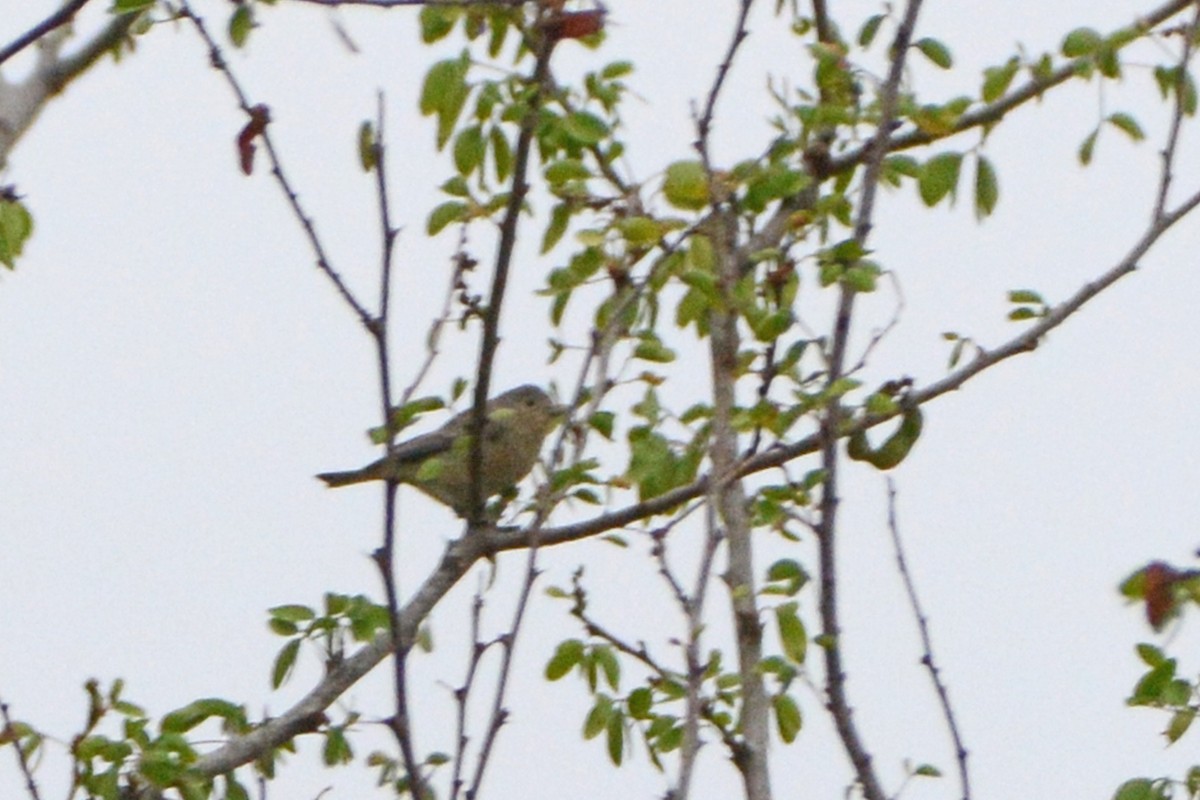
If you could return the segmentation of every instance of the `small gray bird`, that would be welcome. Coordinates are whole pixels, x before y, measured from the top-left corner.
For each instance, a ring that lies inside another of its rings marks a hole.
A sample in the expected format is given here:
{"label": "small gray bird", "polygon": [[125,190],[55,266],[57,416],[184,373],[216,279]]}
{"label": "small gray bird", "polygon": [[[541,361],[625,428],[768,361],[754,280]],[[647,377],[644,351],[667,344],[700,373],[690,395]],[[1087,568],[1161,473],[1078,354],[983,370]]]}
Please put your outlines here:
{"label": "small gray bird", "polygon": [[[472,408],[452,417],[442,428],[399,443],[390,454],[358,470],[317,474],[328,486],[335,487],[390,478],[413,486],[464,516],[469,513],[471,480],[470,469],[471,443],[469,434]],[[566,413],[566,407],[554,404],[544,391],[534,385],[523,385],[492,398],[487,404],[481,452],[481,497],[487,499],[520,482],[533,469],[545,438]]]}

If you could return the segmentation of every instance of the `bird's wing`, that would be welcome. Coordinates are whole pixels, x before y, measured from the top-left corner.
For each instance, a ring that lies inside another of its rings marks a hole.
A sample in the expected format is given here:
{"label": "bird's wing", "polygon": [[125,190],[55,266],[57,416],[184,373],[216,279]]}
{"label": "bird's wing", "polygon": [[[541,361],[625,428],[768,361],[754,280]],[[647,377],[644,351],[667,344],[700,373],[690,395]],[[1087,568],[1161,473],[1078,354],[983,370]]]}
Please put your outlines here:
{"label": "bird's wing", "polygon": [[448,432],[444,429],[439,429],[413,438],[400,443],[387,459],[396,463],[418,462],[449,450],[456,438],[453,432]]}

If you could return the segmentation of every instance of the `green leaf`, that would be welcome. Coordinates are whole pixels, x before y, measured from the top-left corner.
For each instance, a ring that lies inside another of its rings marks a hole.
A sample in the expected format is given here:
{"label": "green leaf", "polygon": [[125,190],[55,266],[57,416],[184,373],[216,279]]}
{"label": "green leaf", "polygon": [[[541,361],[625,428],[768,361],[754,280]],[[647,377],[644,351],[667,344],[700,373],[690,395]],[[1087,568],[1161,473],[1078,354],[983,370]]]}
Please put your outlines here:
{"label": "green leaf", "polygon": [[1039,315],[1036,310],[1028,307],[1020,307],[1009,312],[1008,317],[1009,321],[1022,321],[1039,317]]}
{"label": "green leaf", "polygon": [[1128,780],[1122,784],[1114,795],[1112,800],[1162,800],[1167,796],[1155,788],[1155,784],[1150,779],[1142,778]]}
{"label": "green leaf", "polygon": [[366,172],[371,172],[377,165],[377,142],[372,123],[364,120],[360,125],[358,136],[358,153],[361,167]]}
{"label": "green leaf", "polygon": [[550,250],[560,241],[566,230],[571,216],[571,209],[566,203],[559,203],[552,209],[550,221],[543,236],[540,253],[545,254]]}
{"label": "green leaf", "polygon": [[291,622],[303,622],[315,618],[316,614],[314,610],[308,606],[297,604],[291,604],[273,607],[269,611],[272,618],[284,620]]}
{"label": "green leaf", "polygon": [[558,646],[555,653],[547,664],[545,675],[548,680],[555,681],[563,677],[582,660],[584,653],[584,643],[576,638],[561,642]]}
{"label": "green leaf", "polygon": [[591,177],[591,171],[580,159],[572,158],[563,158],[550,163],[544,168],[544,176],[551,185],[561,184],[569,180],[584,179]]}
{"label": "green leaf", "polygon": [[23,204],[14,200],[0,200],[0,262],[10,269],[15,269],[15,259],[21,255],[25,243],[33,232],[33,218]]}
{"label": "green leaf", "polygon": [[989,103],[1004,95],[1018,71],[1020,63],[1017,57],[1012,57],[1003,66],[985,68],[984,73],[984,80],[981,92],[982,100]]}
{"label": "green leaf", "polygon": [[779,637],[785,655],[796,664],[803,664],[805,659],[808,641],[805,627],[798,615],[798,605],[793,602],[776,607],[775,611]]}
{"label": "green leaf", "polygon": [[883,14],[877,14],[868,18],[859,31],[858,40],[860,47],[867,48],[871,45],[882,23],[887,16]]}
{"label": "green leaf", "polygon": [[667,166],[663,187],[664,194],[668,202],[676,208],[695,211],[704,208],[709,202],[708,177],[700,161],[679,161]]}
{"label": "green leaf", "polygon": [[941,41],[928,37],[924,37],[913,44],[934,64],[943,69],[949,69],[953,63],[951,54],[948,48]]}
{"label": "green leaf", "polygon": [[462,14],[462,9],[454,5],[428,4],[422,7],[419,16],[421,31],[422,41],[427,44],[433,43],[447,36],[452,30],[457,20]]}
{"label": "green leaf", "polygon": [[621,766],[624,750],[624,717],[619,709],[614,709],[607,720],[607,735],[606,740],[608,756],[614,765]]}
{"label": "green leaf", "polygon": [[1176,712],[1172,717],[1165,732],[1166,737],[1170,743],[1174,743],[1184,735],[1191,725],[1195,718],[1197,713],[1196,709],[1190,708],[1185,708]]}
{"label": "green leaf", "polygon": [[244,719],[245,715],[241,707],[220,698],[203,698],[193,702],[164,716],[159,726],[163,734],[178,734],[187,732],[212,716],[233,720]]}
{"label": "green leaf", "polygon": [[974,205],[976,218],[981,219],[992,214],[998,201],[999,191],[997,175],[991,161],[982,155],[979,155],[976,160],[975,187]]}
{"label": "green leaf", "polygon": [[934,156],[923,165],[918,181],[919,192],[924,203],[931,208],[956,189],[962,160],[962,153],[948,152]]}
{"label": "green leaf", "polygon": [[1095,129],[1082,142],[1078,151],[1078,158],[1081,164],[1085,166],[1089,165],[1092,160],[1099,129]]}
{"label": "green leaf", "polygon": [[663,232],[659,223],[651,217],[645,216],[634,216],[620,219],[616,224],[617,229],[629,244],[638,247],[650,247],[658,242]]}
{"label": "green leaf", "polygon": [[562,129],[570,138],[583,145],[588,146],[599,144],[609,133],[609,127],[605,122],[595,115],[582,111],[575,111],[561,121]]}
{"label": "green leaf", "polygon": [[600,732],[604,731],[613,712],[611,699],[600,693],[585,719],[583,734],[584,738],[588,740],[595,738]]}
{"label": "green leaf", "polygon": [[420,112],[425,116],[436,115],[438,119],[437,146],[439,151],[449,139],[471,89],[465,81],[469,65],[468,55],[465,53],[458,58],[444,60],[434,64],[426,75],[419,103]]}
{"label": "green leaf", "polygon": [[325,740],[322,755],[322,761],[325,766],[334,766],[353,762],[353,751],[345,734],[345,730],[339,727],[333,727],[325,730]]}
{"label": "green leaf", "polygon": [[1028,303],[1046,305],[1042,297],[1038,292],[1031,290],[1010,290],[1007,295],[1008,301],[1012,303]]}
{"label": "green leaf", "polygon": [[503,183],[511,174],[513,159],[512,149],[507,137],[499,126],[493,126],[489,133],[496,179]]}
{"label": "green leaf", "polygon": [[609,686],[616,691],[619,687],[620,671],[619,661],[610,646],[597,646],[592,649],[592,654],[602,671]]}
{"label": "green leaf", "polygon": [[634,69],[632,62],[628,61],[616,61],[607,65],[601,70],[600,75],[604,80],[611,80],[626,76],[632,73]]}
{"label": "green leaf", "polygon": [[271,685],[273,689],[278,689],[287,681],[291,674],[295,664],[302,639],[293,639],[284,646],[276,657],[272,668]]}
{"label": "green leaf", "polygon": [[776,719],[777,729],[782,740],[786,743],[794,742],[802,726],[802,716],[798,705],[790,695],[780,693],[773,698],[772,704]]}
{"label": "green leaf", "polygon": [[432,210],[427,225],[427,232],[430,236],[435,235],[451,223],[466,220],[468,204],[458,201],[448,201],[439,205]]}
{"label": "green leaf", "polygon": [[1136,119],[1126,113],[1118,112],[1109,115],[1105,120],[1128,135],[1133,141],[1140,141],[1145,138],[1145,134]]}
{"label": "green leaf", "polygon": [[485,147],[482,129],[477,125],[462,129],[455,138],[453,157],[457,171],[463,176],[469,176],[482,164],[485,152]]}
{"label": "green leaf", "polygon": [[244,46],[254,25],[253,11],[251,5],[247,4],[238,6],[229,21],[228,34],[231,42],[235,47],[240,48]]}
{"label": "green leaf", "polygon": [[913,776],[932,777],[941,777],[942,773],[937,767],[929,764],[920,764],[912,772]]}
{"label": "green leaf", "polygon": [[1074,58],[1094,53],[1103,42],[1103,37],[1095,29],[1088,27],[1080,27],[1067,34],[1061,46],[1061,51],[1064,56]]}
{"label": "green leaf", "polygon": [[669,363],[675,360],[676,355],[673,350],[661,342],[657,336],[650,332],[645,332],[639,336],[640,340],[634,351],[632,357],[656,363]]}
{"label": "green leaf", "polygon": [[650,712],[652,707],[653,697],[651,690],[646,687],[640,687],[629,694],[626,704],[630,715],[636,719],[643,720],[650,718]]}

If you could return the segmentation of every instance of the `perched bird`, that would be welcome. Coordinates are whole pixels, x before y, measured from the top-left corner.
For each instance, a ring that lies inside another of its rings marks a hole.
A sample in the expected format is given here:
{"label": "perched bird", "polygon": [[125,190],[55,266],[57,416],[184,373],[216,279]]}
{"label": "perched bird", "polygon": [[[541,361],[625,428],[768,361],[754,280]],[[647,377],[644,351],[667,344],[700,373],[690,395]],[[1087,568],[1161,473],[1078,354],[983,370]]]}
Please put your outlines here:
{"label": "perched bird", "polygon": [[[386,456],[358,470],[324,473],[316,476],[332,488],[369,481],[392,479],[415,487],[464,516],[470,512],[471,494],[471,408],[451,418],[442,428],[400,443]],[[566,407],[554,404],[544,391],[534,385],[523,385],[496,396],[487,403],[481,450],[481,499],[485,500],[520,482],[533,468],[545,438],[565,414]]]}

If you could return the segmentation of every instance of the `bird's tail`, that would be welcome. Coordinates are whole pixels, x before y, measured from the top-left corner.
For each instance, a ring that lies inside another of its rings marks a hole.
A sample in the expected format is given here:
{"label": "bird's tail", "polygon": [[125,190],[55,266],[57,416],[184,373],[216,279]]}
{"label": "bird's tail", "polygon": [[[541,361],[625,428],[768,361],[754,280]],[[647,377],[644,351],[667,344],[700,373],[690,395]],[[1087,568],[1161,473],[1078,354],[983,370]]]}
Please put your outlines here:
{"label": "bird's tail", "polygon": [[325,483],[328,487],[333,488],[364,482],[372,480],[374,476],[365,469],[358,470],[331,472],[318,474],[316,477]]}

